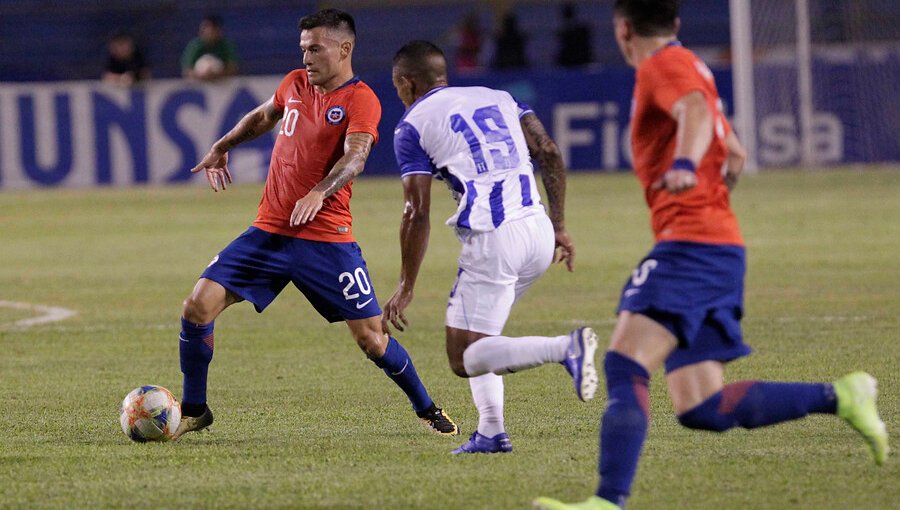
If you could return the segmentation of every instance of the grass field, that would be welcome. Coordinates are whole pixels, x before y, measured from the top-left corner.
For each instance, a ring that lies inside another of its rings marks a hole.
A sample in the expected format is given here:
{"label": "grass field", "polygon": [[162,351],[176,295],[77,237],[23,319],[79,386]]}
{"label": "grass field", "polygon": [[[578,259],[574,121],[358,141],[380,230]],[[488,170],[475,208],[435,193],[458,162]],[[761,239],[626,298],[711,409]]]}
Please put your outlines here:
{"label": "grass field", "polygon": [[[456,417],[464,436],[448,439],[431,435],[419,425],[402,393],[358,351],[343,325],[327,325],[291,287],[261,316],[244,303],[227,310],[216,324],[216,351],[210,374],[210,401],[217,418],[211,432],[189,435],[177,443],[133,445],[119,430],[117,408],[127,391],[143,383],[161,384],[181,395],[177,334],[181,303],[210,259],[252,221],[261,188],[244,184],[217,195],[203,188],[14,192],[0,193],[0,301],[56,306],[78,311],[65,321],[27,327],[13,325],[38,313],[0,307],[0,508],[233,508],[500,509],[527,508],[539,494],[580,501],[594,491],[599,416],[605,404],[604,391],[590,404],[578,403],[562,367],[543,367],[506,378],[506,420],[515,450],[512,454],[458,458],[447,454],[474,429],[477,419],[466,382],[449,372],[443,347],[443,311],[456,266],[457,240],[441,223],[453,207],[437,186],[431,243],[410,315],[413,328],[400,336],[436,401]],[[882,170],[770,173],[744,179],[733,198],[749,248],[745,334],[756,354],[729,367],[729,379],[829,380],[860,367],[879,378],[881,411],[890,431],[900,434],[900,170]],[[822,416],[754,431],[734,430],[722,435],[683,430],[674,417],[659,373],[652,386],[652,424],[629,509],[896,509],[900,503],[900,462],[895,455],[881,469],[873,466],[854,432],[834,417]],[[555,266],[520,302],[507,325],[508,335],[558,334],[588,323],[607,339],[621,283],[652,244],[642,195],[633,176],[580,174],[571,176],[567,224],[578,245],[576,273]],[[400,185],[395,179],[362,179],[355,184],[355,228],[381,301],[392,293],[399,269],[398,224],[402,204]]]}

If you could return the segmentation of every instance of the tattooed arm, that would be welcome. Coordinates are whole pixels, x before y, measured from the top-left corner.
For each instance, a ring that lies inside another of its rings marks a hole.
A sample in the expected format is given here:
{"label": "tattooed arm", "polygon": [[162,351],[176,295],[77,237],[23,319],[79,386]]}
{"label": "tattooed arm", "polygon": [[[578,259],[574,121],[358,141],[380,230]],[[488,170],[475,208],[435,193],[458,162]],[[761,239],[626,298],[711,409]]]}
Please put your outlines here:
{"label": "tattooed arm", "polygon": [[324,200],[340,189],[363,171],[367,159],[374,142],[374,138],[370,133],[354,132],[347,134],[344,145],[344,155],[340,158],[326,177],[311,189],[309,193],[297,201],[291,216],[290,225],[295,226],[306,223],[312,220],[321,208]]}
{"label": "tattooed arm", "polygon": [[209,183],[214,191],[226,189],[228,183],[232,183],[232,178],[227,166],[227,152],[242,142],[254,139],[272,129],[281,118],[282,112],[274,107],[274,96],[244,116],[233,128],[214,144],[198,165],[190,171],[194,173],[205,170]]}
{"label": "tattooed arm", "polygon": [[566,184],[566,169],[557,145],[547,133],[543,125],[534,113],[529,113],[521,118],[521,123],[531,156],[536,160],[540,167],[542,181],[547,194],[549,204],[549,214],[556,236],[556,245],[559,251],[555,259],[556,263],[565,261],[568,270],[572,271],[574,267],[575,253],[574,245],[565,227],[564,215]]}

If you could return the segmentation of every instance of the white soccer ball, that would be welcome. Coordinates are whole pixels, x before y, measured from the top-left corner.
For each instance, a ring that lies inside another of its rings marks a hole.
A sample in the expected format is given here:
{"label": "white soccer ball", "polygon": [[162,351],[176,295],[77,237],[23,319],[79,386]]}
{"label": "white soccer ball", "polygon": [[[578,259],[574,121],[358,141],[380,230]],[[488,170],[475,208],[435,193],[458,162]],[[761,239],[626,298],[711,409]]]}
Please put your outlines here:
{"label": "white soccer ball", "polygon": [[225,67],[225,63],[219,58],[212,54],[204,54],[194,63],[194,71],[201,76],[206,76],[215,73],[221,73]]}
{"label": "white soccer ball", "polygon": [[133,390],[123,400],[120,413],[120,422],[123,432],[135,442],[162,441],[171,440],[181,421],[181,408],[179,403],[171,392],[164,387],[153,385],[144,385]]}

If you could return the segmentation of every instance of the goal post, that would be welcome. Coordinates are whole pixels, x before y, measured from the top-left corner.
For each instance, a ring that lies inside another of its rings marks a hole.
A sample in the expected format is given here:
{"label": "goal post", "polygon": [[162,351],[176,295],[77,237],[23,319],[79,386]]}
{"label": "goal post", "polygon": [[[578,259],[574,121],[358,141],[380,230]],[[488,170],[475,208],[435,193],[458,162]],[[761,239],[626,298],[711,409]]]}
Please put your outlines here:
{"label": "goal post", "polygon": [[896,84],[900,77],[900,13],[895,0],[729,0],[733,89],[733,110],[735,130],[749,150],[748,170],[770,167],[792,167],[817,168],[830,165],[900,163],[900,138],[895,135],[900,122],[900,106],[894,101]]}

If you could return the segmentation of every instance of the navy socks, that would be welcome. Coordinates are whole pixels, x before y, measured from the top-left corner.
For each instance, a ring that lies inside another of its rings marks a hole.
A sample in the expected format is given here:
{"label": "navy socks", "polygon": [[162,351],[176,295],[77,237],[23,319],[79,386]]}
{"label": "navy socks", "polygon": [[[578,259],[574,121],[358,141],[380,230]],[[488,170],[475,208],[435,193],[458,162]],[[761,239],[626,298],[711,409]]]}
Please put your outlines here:
{"label": "navy socks", "polygon": [[607,382],[608,398],[608,406],[602,417],[600,436],[600,459],[599,468],[601,479],[596,495],[606,499],[623,508],[635,475],[639,458],[646,435],[649,421],[649,375],[645,369],[633,360],[610,350],[606,355],[604,364]]}
{"label": "navy socks", "polygon": [[417,413],[428,409],[433,403],[418,375],[410,357],[401,344],[392,337],[389,337],[389,341],[384,354],[381,358],[371,360],[391,379],[402,389],[409,399],[414,409]]}
{"label": "navy socks", "polygon": [[205,405],[206,399],[208,366],[213,357],[214,337],[213,333],[214,322],[203,325],[197,325],[182,318],[182,329],[180,337],[180,358],[181,370],[184,375],[182,404],[191,405]]}
{"label": "navy socks", "polygon": [[727,385],[720,391],[696,407],[678,417],[681,424],[689,428],[721,432],[734,427],[741,427],[749,429],[775,424],[804,417],[810,413],[836,414],[836,398],[831,384],[823,384],[743,381]]}

